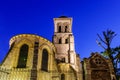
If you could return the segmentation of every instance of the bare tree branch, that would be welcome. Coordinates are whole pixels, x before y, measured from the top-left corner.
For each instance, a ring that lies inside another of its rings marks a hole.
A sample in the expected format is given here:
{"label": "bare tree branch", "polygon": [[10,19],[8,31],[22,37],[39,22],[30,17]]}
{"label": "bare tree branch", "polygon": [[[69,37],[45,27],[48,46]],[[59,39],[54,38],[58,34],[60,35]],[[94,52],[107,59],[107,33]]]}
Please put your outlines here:
{"label": "bare tree branch", "polygon": [[101,41],[105,44],[107,43],[101,38],[102,37],[98,34],[96,35],[99,37],[100,41]]}

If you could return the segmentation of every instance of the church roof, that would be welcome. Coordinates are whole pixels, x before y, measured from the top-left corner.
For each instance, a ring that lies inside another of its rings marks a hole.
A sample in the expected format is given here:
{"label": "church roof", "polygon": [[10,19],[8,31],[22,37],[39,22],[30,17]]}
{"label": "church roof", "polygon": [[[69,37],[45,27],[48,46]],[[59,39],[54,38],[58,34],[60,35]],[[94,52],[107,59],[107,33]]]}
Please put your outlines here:
{"label": "church roof", "polygon": [[58,18],[69,18],[66,16],[61,16]]}

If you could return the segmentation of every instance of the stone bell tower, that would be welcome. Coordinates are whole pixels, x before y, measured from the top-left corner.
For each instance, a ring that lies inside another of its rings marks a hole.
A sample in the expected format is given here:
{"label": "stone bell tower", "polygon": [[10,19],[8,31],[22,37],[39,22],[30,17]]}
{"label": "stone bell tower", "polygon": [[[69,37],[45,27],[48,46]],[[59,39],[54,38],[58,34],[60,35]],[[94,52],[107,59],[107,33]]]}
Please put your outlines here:
{"label": "stone bell tower", "polygon": [[62,16],[58,18],[54,18],[54,31],[53,42],[55,46],[57,49],[56,59],[57,59],[63,62],[73,64],[71,65],[76,65],[76,55],[74,45],[74,37],[72,31],[72,18],[69,18],[65,16]]}

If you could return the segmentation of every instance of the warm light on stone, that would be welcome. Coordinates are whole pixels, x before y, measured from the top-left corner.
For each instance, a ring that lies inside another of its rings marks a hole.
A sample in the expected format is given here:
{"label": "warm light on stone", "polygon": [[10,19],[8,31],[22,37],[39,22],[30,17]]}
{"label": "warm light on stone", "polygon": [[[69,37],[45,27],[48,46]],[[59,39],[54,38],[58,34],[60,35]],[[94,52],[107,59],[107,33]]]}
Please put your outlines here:
{"label": "warm light on stone", "polygon": [[112,79],[116,80],[115,77],[112,64],[110,61],[111,60],[106,59],[99,54],[97,53],[94,54],[89,58],[84,59],[83,62],[81,62],[80,57],[75,51],[74,36],[72,32],[72,18],[69,18],[65,16],[62,16],[58,18],[54,18],[54,28],[53,43],[46,39],[37,35],[31,34],[23,34],[17,35],[12,38],[11,38],[9,43],[10,47],[9,51],[0,66],[0,80],[114,80]]}

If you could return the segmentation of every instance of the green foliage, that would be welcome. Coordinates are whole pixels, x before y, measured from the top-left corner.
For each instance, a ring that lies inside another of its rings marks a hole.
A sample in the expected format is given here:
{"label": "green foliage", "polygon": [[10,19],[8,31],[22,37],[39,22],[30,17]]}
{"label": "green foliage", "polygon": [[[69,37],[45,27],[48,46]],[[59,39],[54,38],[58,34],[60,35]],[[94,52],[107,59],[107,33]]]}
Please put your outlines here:
{"label": "green foliage", "polygon": [[97,40],[98,45],[102,47],[104,50],[105,51],[101,52],[104,57],[111,59],[111,60],[113,64],[115,73],[117,72],[117,68],[119,68],[117,66],[119,62],[120,64],[120,46],[118,46],[114,48],[111,47],[111,43],[114,38],[116,35],[117,34],[113,31],[111,30],[107,30],[102,32],[102,38],[98,33],[97,35],[99,39],[99,43]]}

